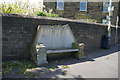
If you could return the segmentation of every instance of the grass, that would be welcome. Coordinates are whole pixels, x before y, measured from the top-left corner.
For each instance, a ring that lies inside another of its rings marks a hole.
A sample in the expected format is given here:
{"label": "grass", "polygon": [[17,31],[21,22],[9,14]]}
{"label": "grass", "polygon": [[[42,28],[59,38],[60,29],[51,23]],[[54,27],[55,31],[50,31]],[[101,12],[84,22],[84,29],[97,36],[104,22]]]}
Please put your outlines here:
{"label": "grass", "polygon": [[[19,62],[7,61],[8,62],[3,62],[2,65],[3,69],[2,67],[2,72],[4,75],[8,73],[10,73],[10,71],[12,71],[16,74],[14,75],[22,75],[20,74],[25,75],[26,78],[31,78],[39,75],[38,74],[38,73],[31,72],[32,70],[33,68],[33,70],[37,68],[37,67],[34,63],[30,62],[25,62],[27,63],[23,62]],[[49,70],[54,70],[61,69],[61,70],[69,68],[71,68],[67,65],[61,65],[61,67],[57,68],[53,66],[49,68],[45,68]],[[17,69],[17,70],[16,71],[16,69]],[[29,72],[29,70],[30,70],[30,71]]]}
{"label": "grass", "polygon": [[70,68],[68,65],[63,65],[61,69],[65,69]]}
{"label": "grass", "polygon": [[28,69],[30,69],[36,67],[36,65],[35,64],[30,62],[24,63],[15,63],[11,61],[9,61],[2,63],[2,65],[3,69],[2,67],[2,73],[5,74],[7,74],[8,73],[16,67],[19,67],[19,71],[17,72],[16,73],[16,74],[20,74],[27,75],[32,77],[36,75],[35,74],[28,72],[25,71]]}
{"label": "grass", "polygon": [[2,63],[2,73],[5,74],[12,70],[14,65],[13,64],[13,63],[9,61],[7,62]]}
{"label": "grass", "polygon": [[52,67],[47,69],[51,70],[56,70],[58,68]]}

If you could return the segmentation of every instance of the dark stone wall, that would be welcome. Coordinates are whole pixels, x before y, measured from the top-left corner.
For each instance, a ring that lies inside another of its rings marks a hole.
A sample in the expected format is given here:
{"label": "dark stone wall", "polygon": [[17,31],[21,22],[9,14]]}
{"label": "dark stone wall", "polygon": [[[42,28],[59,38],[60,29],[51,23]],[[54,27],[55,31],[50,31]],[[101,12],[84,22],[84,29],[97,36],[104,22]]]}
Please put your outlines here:
{"label": "dark stone wall", "polygon": [[120,0],[119,3],[119,13],[118,11],[119,15],[118,13],[119,19],[119,27],[120,25]]}
{"label": "dark stone wall", "polygon": [[[78,2],[64,2],[64,10],[58,10],[56,9],[57,3],[55,2],[44,2],[45,7],[46,6],[45,8],[46,10],[53,9],[53,12],[60,15],[61,17],[75,19],[88,18],[97,20],[98,23],[102,23],[102,19],[106,18],[106,15],[110,14],[107,12],[103,12],[103,2],[87,2],[87,11],[81,11],[79,10],[80,6],[80,3]],[[117,17],[119,13],[118,12],[119,8],[118,10],[119,4],[118,2],[112,2],[112,4],[114,7],[113,17],[111,19],[112,24],[115,25],[116,21],[116,17]]]}
{"label": "dark stone wall", "polygon": [[[85,51],[95,50],[96,49],[100,48],[101,41],[102,35],[106,34],[107,28],[107,26],[106,25],[91,23],[87,23],[81,22],[77,20],[73,20],[64,18],[54,18],[42,17],[24,16],[13,14],[2,14],[1,12],[2,18],[2,51],[3,59],[5,60],[10,58],[11,59],[29,59],[31,55],[30,52],[30,48],[35,37],[38,24],[39,25],[56,25],[61,24],[59,25],[69,24],[70,28],[71,28],[74,35],[76,39],[79,43],[83,42],[85,45]],[[111,46],[114,45],[115,28],[113,26],[112,30],[111,45]],[[120,29],[118,29],[119,35],[120,33]],[[119,37],[119,43],[120,41],[120,35]]]}

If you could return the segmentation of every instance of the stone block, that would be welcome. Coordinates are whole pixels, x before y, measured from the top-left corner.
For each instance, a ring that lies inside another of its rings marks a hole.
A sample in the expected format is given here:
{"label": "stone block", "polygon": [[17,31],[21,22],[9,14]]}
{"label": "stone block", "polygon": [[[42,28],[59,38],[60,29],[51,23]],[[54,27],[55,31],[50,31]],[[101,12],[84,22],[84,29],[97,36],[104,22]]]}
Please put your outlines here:
{"label": "stone block", "polygon": [[81,59],[85,57],[84,46],[84,44],[82,43],[79,44],[78,42],[75,42],[72,44],[73,48],[77,48],[78,50],[78,52],[76,52],[76,57],[79,59]]}
{"label": "stone block", "polygon": [[46,64],[47,62],[47,58],[46,47],[42,44],[38,44],[35,46],[33,46],[31,50],[33,51],[31,51],[32,53],[32,58],[36,63],[38,66],[43,65],[41,64]]}

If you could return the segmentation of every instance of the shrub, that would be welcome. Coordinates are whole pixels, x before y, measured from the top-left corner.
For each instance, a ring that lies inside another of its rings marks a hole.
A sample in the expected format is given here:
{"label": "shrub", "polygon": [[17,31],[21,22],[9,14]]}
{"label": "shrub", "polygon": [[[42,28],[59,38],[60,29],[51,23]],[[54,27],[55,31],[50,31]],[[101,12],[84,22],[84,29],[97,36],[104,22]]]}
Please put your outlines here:
{"label": "shrub", "polygon": [[86,19],[80,19],[81,21],[88,22],[96,23],[98,21],[94,19],[84,18]]}
{"label": "shrub", "polygon": [[59,17],[59,15],[50,13],[48,13],[44,11],[39,11],[41,12],[37,12],[36,15],[36,16],[40,16],[53,17]]}
{"label": "shrub", "polygon": [[47,16],[47,13],[42,11],[38,12],[35,14],[38,16]]}
{"label": "shrub", "polygon": [[51,9],[47,12],[45,9],[44,11],[40,11],[36,12],[36,16],[40,16],[53,17],[59,17],[59,15],[58,14],[54,14],[52,13],[52,9]]}

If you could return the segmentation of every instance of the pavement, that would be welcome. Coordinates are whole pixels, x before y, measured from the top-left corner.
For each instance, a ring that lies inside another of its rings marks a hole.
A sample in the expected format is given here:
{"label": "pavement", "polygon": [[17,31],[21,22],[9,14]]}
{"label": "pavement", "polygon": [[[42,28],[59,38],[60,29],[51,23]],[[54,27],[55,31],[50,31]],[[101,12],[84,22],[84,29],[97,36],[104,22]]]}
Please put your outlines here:
{"label": "pavement", "polygon": [[[58,69],[50,71],[46,71],[45,73],[41,74],[35,78],[118,78],[118,53],[120,53],[120,46],[115,46],[108,49],[101,49],[101,51],[97,53],[94,53],[87,55],[86,59],[81,61],[82,60],[73,60],[73,59],[65,61],[62,63],[51,63],[47,66],[51,66],[51,65],[55,67],[55,65],[57,69],[58,67]],[[59,69],[64,65],[70,66],[68,67],[70,68],[63,69]]]}
{"label": "pavement", "polygon": [[[49,64],[39,67],[33,69],[32,68],[30,72],[37,74],[38,75],[33,78],[83,78],[82,80],[84,80],[84,78],[114,78],[118,78],[118,53],[120,53],[120,45],[115,46],[109,48],[111,49],[103,49],[95,50],[95,53],[94,51],[87,54],[86,58],[82,60],[78,60],[74,58],[66,59],[58,61],[54,60],[56,61],[49,61]],[[16,75],[13,70],[13,72],[9,73],[9,74],[4,76],[4,77],[9,78],[24,78],[24,76],[22,75]],[[13,73],[15,74],[12,74]]]}

